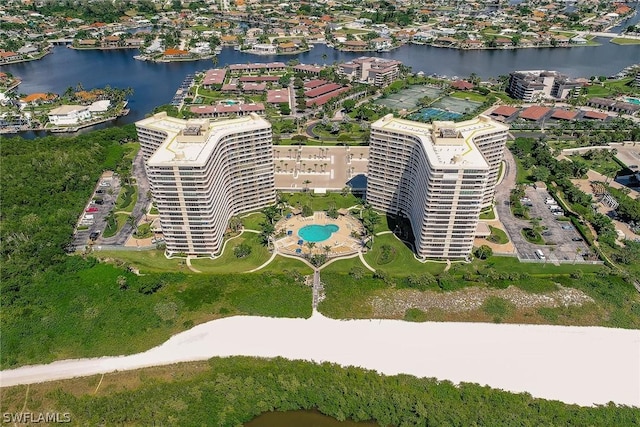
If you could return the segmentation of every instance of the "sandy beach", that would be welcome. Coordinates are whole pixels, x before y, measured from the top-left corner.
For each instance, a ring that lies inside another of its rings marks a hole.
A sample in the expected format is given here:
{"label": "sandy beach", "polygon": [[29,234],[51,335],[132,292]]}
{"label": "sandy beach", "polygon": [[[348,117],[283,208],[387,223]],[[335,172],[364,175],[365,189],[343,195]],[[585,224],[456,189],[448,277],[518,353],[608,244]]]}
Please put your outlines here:
{"label": "sandy beach", "polygon": [[527,392],[534,396],[587,406],[611,402],[640,407],[640,331],[593,327],[573,327],[530,325],[505,325],[474,323],[414,323],[392,320],[333,320],[315,313],[310,319],[291,319],[239,316],[211,321],[174,336],[165,343],[146,352],[125,356],[59,361],[46,365],[28,366],[0,372],[0,386],[25,384],[189,361],[203,360],[216,356],[243,355],[265,357],[279,356],[318,362],[328,361],[344,365],[360,366],[390,375],[404,373],[422,377],[433,377],[454,382],[471,382],[515,392]]}

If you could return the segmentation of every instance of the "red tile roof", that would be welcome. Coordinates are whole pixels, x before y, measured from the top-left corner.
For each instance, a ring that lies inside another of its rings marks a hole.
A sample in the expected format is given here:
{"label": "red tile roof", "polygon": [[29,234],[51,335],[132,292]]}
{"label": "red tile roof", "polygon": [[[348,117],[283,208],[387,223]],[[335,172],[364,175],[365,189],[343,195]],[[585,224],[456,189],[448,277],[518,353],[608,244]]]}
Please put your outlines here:
{"label": "red tile roof", "polygon": [[323,85],[305,92],[305,96],[309,98],[315,98],[341,88],[341,85],[334,83],[329,83],[324,85]]}
{"label": "red tile roof", "polygon": [[329,82],[325,81],[327,80],[317,79],[316,80],[312,80],[305,83],[304,84],[304,88],[307,89],[313,89],[317,87],[321,86]]}
{"label": "red tile roof", "polygon": [[469,90],[474,88],[474,84],[471,83],[463,80],[456,80],[450,85],[454,88],[460,90]]}
{"label": "red tile roof", "polygon": [[560,109],[556,109],[558,110],[555,110],[551,117],[551,118],[555,119],[570,120],[574,120],[578,113],[577,111],[571,111]]}
{"label": "red tile roof", "polygon": [[226,73],[226,69],[209,69],[206,73],[203,79],[203,85],[222,84],[224,80]]}
{"label": "red tile roof", "polygon": [[278,81],[280,77],[278,76],[243,76],[239,78],[239,81],[244,82],[276,82]]}
{"label": "red tile roof", "polygon": [[525,119],[530,120],[537,121],[543,118],[551,109],[546,107],[540,106],[532,106],[527,108],[521,112],[519,117]]}
{"label": "red tile roof", "polygon": [[306,103],[307,107],[314,106],[312,105],[318,106],[322,106],[328,102],[332,99],[349,90],[349,87],[343,87],[334,91],[318,97],[311,100],[307,100]]}
{"label": "red tile roof", "polygon": [[275,104],[282,103],[288,103],[290,98],[289,90],[290,89],[287,88],[283,89],[267,90],[267,102]]}
{"label": "red tile roof", "polygon": [[584,117],[589,119],[593,119],[604,120],[609,117],[607,114],[599,112],[593,111],[587,111],[584,113]]}
{"label": "red tile roof", "polygon": [[509,106],[500,106],[494,110],[491,114],[493,115],[497,115],[507,117],[509,117],[518,111],[518,108],[513,107]]}

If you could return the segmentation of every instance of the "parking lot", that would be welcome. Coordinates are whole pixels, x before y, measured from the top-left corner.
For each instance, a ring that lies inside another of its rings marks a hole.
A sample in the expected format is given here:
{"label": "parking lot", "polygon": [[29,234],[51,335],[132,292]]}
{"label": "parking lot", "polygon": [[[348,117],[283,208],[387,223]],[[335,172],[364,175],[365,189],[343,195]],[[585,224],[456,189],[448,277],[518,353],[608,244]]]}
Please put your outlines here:
{"label": "parking lot", "polygon": [[106,218],[116,202],[120,188],[120,181],[117,176],[106,178],[103,176],[98,182],[91,197],[86,205],[82,215],[79,219],[72,244],[68,251],[82,250],[93,241],[99,239],[105,226]]}
{"label": "parking lot", "polygon": [[[534,260],[555,262],[578,261],[583,261],[590,250],[570,221],[562,221],[558,218],[563,218],[562,211],[553,200],[547,191],[526,186],[523,204],[529,207],[529,218],[539,218],[543,230],[541,234],[546,244],[542,245],[534,244],[523,239],[519,242],[515,242],[519,257],[524,260]],[[530,221],[522,221],[523,228],[532,226]],[[536,250],[540,250],[544,258],[536,254]]]}

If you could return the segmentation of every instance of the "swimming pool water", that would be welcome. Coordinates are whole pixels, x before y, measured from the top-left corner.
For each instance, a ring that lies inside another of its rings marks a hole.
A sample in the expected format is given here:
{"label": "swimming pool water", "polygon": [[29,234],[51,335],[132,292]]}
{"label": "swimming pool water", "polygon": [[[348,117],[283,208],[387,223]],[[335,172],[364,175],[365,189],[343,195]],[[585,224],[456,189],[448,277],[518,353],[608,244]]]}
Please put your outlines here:
{"label": "swimming pool water", "polygon": [[626,101],[633,104],[640,105],[640,99],[636,98],[626,98]]}
{"label": "swimming pool water", "polygon": [[300,238],[306,241],[311,242],[321,242],[330,238],[333,233],[339,230],[338,226],[334,224],[322,225],[314,225],[305,226],[298,230],[298,234]]}

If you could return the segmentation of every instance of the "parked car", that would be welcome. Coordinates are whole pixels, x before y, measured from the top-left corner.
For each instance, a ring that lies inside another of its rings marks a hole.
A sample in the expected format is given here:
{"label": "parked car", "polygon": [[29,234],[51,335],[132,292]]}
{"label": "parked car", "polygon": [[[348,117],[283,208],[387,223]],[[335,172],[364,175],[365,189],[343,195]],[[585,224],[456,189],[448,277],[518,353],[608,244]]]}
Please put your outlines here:
{"label": "parked car", "polygon": [[85,211],[89,213],[93,212],[97,212],[100,210],[96,207],[89,207],[89,208],[85,210]]}
{"label": "parked car", "polygon": [[583,240],[581,239],[583,238],[578,237],[574,237],[573,239],[572,237],[572,241],[578,242]]}
{"label": "parked car", "polygon": [[104,200],[102,199],[97,199],[93,201],[95,202],[94,203],[98,205],[102,205],[104,204]]}
{"label": "parked car", "polygon": [[96,189],[96,194],[103,194],[105,191],[102,189],[98,189],[97,191]]}
{"label": "parked car", "polygon": [[93,232],[90,234],[90,238],[91,240],[95,240],[99,237],[100,233],[100,232],[95,231],[97,232]]}

